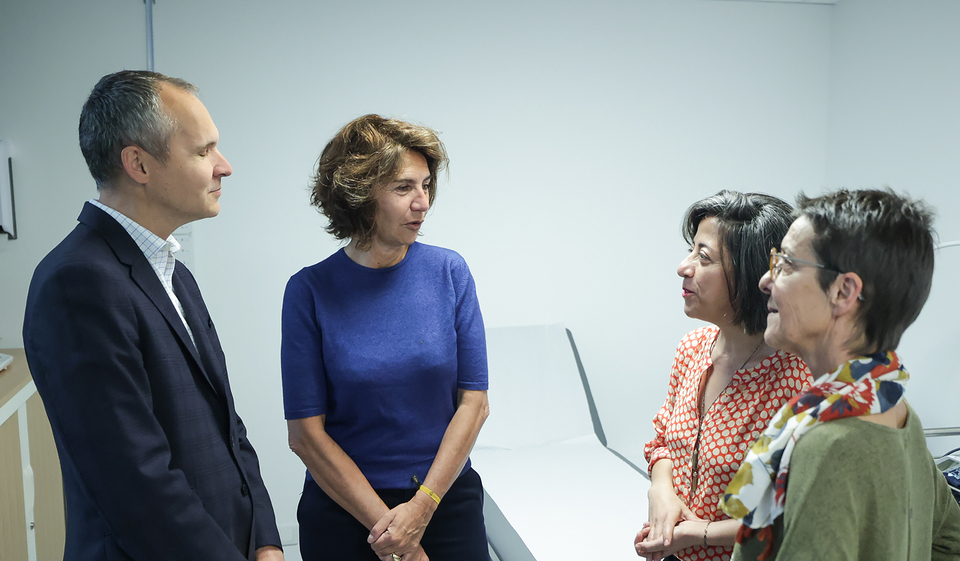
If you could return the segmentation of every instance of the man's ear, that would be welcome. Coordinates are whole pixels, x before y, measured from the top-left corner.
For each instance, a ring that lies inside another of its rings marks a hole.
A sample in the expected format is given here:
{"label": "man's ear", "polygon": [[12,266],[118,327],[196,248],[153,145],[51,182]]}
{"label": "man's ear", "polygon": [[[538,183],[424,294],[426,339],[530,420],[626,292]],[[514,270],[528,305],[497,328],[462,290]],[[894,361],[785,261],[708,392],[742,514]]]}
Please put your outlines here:
{"label": "man's ear", "polygon": [[126,174],[139,184],[146,184],[149,178],[149,172],[152,159],[141,147],[135,145],[131,145],[124,148],[121,152],[121,158],[124,170]]}
{"label": "man's ear", "polygon": [[841,273],[834,282],[833,286],[834,294],[832,301],[835,315],[840,316],[855,310],[858,306],[863,288],[863,283],[861,278],[855,272]]}

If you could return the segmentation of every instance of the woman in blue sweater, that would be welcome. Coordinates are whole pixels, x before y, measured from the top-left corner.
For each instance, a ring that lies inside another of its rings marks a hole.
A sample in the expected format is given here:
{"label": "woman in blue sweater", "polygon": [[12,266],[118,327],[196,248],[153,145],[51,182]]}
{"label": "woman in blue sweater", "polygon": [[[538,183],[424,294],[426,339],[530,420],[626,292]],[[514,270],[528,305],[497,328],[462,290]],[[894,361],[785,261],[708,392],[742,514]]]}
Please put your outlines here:
{"label": "woman in blue sweater", "polygon": [[469,453],[488,413],[485,335],[473,279],[464,260],[455,252],[415,241],[436,193],[437,173],[447,165],[446,151],[433,130],[369,114],[348,124],[329,142],[320,156],[313,184],[312,202],[329,220],[328,233],[349,243],[330,257],[295,274],[288,283],[283,302],[281,353],[284,403],[291,447],[309,469],[298,511],[302,559],[409,561],[488,560],[479,476],[470,468]]}

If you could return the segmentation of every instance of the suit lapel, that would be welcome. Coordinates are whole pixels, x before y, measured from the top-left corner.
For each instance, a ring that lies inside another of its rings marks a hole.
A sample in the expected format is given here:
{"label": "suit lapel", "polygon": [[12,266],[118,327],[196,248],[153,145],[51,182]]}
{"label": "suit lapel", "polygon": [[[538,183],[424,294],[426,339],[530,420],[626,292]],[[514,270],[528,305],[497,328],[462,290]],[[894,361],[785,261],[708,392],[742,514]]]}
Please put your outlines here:
{"label": "suit lapel", "polygon": [[199,292],[195,295],[187,288],[179,273],[179,269],[184,266],[178,262],[173,277],[174,291],[183,308],[185,318],[191,328],[196,344],[195,350],[198,352],[203,369],[204,374],[211,385],[221,397],[229,396],[224,384],[224,377],[219,366],[217,359],[213,354],[214,350],[209,335],[212,328],[212,324],[209,318],[201,315],[199,302],[196,300],[200,298]]}
{"label": "suit lapel", "polygon": [[[90,203],[85,203],[78,220],[99,232],[111,247],[120,262],[130,267],[131,278],[157,308],[204,376],[213,389],[222,395],[222,386],[213,383],[198,352],[185,327],[174,305],[153,268],[129,234],[114,218]],[[196,337],[197,329],[193,328]]]}

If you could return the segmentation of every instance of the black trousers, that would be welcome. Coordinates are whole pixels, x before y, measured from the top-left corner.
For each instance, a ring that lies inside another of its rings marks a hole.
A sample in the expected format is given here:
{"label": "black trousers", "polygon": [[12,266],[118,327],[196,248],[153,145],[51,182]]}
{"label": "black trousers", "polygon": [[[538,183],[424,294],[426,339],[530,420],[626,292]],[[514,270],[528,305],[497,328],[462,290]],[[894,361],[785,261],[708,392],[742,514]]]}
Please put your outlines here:
{"label": "black trousers", "polygon": [[[439,505],[421,539],[421,545],[431,561],[489,561],[483,514],[483,491],[480,476],[471,467],[456,480]],[[379,561],[367,541],[369,530],[324,493],[314,481],[306,481],[298,509],[300,550],[303,561]],[[375,490],[388,507],[392,508],[411,499],[417,491],[416,489]]]}

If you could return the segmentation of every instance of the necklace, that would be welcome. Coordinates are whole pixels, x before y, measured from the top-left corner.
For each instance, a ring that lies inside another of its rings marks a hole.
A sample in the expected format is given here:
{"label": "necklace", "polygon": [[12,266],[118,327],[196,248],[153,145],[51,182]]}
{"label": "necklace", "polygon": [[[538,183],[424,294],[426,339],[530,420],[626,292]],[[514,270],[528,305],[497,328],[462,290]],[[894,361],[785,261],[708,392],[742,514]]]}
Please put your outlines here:
{"label": "necklace", "polygon": [[743,370],[747,364],[753,357],[761,347],[765,339],[761,338],[757,345],[738,370]]}
{"label": "necklace", "polygon": [[[702,423],[702,419],[706,413],[704,400],[705,382],[701,387],[698,399],[698,409]],[[764,340],[761,336],[761,338],[757,345],[743,363],[737,371],[743,370],[763,344]],[[712,360],[712,355],[716,342],[719,338],[719,335],[712,343],[710,349],[710,355]]]}
{"label": "necklace", "polygon": [[[761,338],[757,345],[743,363],[737,371],[744,369],[747,364],[753,357],[764,343],[764,340],[761,336]],[[719,334],[711,344],[710,351],[711,359],[712,361],[712,354],[716,343],[719,338]]]}
{"label": "necklace", "polygon": [[[702,390],[698,400],[698,408],[700,415],[700,421],[698,427],[696,439],[691,459],[691,486],[690,496],[693,497],[696,493],[698,485],[698,462],[700,438],[702,432],[704,417],[706,413],[704,410],[703,395]],[[760,341],[738,370],[743,370],[763,344],[764,340],[761,336]],[[711,356],[716,342],[719,336],[711,344],[710,352]]]}

